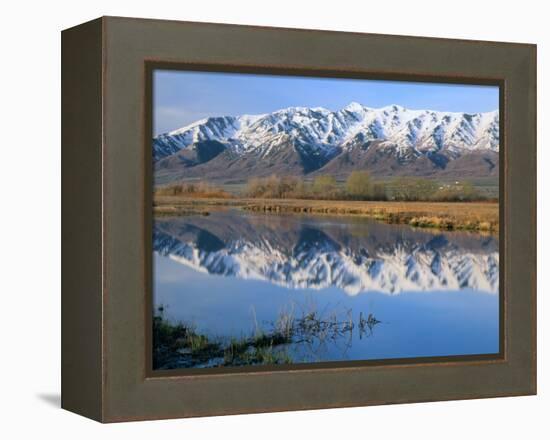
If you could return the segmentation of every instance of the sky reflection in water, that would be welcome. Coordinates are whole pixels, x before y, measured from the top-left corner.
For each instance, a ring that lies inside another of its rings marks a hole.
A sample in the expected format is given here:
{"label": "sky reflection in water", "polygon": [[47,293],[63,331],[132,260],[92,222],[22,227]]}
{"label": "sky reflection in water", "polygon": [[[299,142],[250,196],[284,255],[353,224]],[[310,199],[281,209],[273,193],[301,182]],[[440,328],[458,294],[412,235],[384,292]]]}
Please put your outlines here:
{"label": "sky reflection in water", "polygon": [[295,344],[289,349],[294,362],[354,360],[497,353],[499,348],[498,243],[497,237],[474,234],[414,230],[408,227],[375,223],[364,219],[293,216],[271,216],[222,211],[208,217],[188,216],[171,219],[157,219],[154,231],[154,305],[165,305],[165,316],[171,320],[195,324],[198,332],[215,337],[237,337],[250,334],[258,327],[270,327],[282,310],[298,316],[315,311],[320,315],[346,317],[350,310],[353,322],[370,315],[380,322],[363,332],[356,328],[338,340],[309,344]]}

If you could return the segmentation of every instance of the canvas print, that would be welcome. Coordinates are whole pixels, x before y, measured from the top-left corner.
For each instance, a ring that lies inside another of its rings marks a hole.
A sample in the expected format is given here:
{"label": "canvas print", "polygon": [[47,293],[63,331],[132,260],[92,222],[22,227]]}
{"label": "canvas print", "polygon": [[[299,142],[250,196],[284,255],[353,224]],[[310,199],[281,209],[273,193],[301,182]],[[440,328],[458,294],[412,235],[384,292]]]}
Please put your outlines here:
{"label": "canvas print", "polygon": [[239,367],[463,356],[499,353],[499,86],[156,69],[151,72],[152,92],[153,234],[152,358],[154,370]]}

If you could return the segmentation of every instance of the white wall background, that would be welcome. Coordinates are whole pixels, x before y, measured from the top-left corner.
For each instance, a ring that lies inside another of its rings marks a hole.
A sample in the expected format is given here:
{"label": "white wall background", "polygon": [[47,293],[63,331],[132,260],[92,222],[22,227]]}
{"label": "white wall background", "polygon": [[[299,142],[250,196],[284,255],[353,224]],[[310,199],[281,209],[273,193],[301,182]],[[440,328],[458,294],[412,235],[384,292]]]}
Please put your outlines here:
{"label": "white wall background", "polygon": [[[479,438],[548,438],[549,427],[548,320],[541,316],[548,309],[546,296],[550,281],[548,270],[549,229],[544,227],[550,221],[548,204],[544,199],[550,189],[550,172],[541,172],[550,165],[544,145],[548,138],[549,100],[548,83],[550,51],[548,15],[543,1],[414,1],[400,0],[376,1],[220,0],[185,1],[97,0],[84,2],[36,1],[3,2],[1,17],[0,122],[2,128],[0,186],[1,196],[0,259],[2,303],[0,321],[0,436],[4,438],[43,437],[92,439],[103,438],[165,438],[206,439],[210,438],[269,439],[350,439],[437,438],[452,439]],[[60,30],[103,15],[114,15],[201,21],[474,39],[538,43],[539,91],[539,265],[539,396],[375,407],[121,424],[103,426],[59,409],[60,365]]]}

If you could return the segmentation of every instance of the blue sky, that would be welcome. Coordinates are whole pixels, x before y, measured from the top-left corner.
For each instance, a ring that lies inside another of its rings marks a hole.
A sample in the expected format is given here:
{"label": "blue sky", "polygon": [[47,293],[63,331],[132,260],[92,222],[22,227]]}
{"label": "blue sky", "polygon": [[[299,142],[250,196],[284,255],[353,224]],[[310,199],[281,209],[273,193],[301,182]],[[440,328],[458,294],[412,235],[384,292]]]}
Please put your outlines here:
{"label": "blue sky", "polygon": [[292,106],[323,107],[335,111],[354,101],[375,108],[396,104],[412,109],[424,109],[473,113],[490,111],[498,109],[499,95],[497,86],[485,86],[362,80],[246,74],[161,70],[155,70],[153,74],[153,130],[155,135],[176,129],[202,118],[213,116],[265,113]]}

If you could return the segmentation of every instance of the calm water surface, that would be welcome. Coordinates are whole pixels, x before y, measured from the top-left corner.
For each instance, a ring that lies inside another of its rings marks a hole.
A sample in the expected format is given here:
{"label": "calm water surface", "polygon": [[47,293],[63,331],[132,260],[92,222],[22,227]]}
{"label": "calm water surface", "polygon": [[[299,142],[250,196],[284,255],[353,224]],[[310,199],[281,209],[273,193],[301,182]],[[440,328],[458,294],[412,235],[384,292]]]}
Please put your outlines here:
{"label": "calm water surface", "polygon": [[[154,229],[154,305],[168,322],[193,326],[195,332],[221,343],[279,329],[282,322],[293,328],[292,340],[274,349],[284,351],[287,360],[295,363],[497,353],[499,348],[498,237],[470,233],[430,231],[348,217],[312,217],[293,215],[254,214],[238,211],[214,212],[209,216],[189,216],[156,219]],[[182,361],[158,366],[160,368],[223,366],[225,360],[220,356],[190,364],[182,354]]]}

